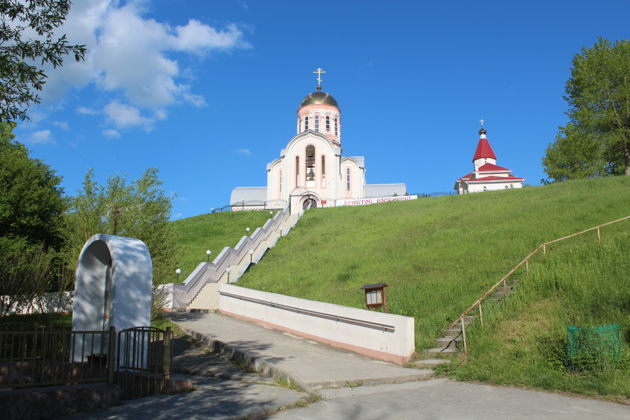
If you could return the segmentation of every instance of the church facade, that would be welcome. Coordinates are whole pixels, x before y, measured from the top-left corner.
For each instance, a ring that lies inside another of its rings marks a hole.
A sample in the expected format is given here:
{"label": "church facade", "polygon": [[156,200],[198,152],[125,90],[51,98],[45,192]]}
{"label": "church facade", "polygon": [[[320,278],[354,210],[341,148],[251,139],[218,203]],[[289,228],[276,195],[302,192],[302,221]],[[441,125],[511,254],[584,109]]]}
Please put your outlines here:
{"label": "church facade", "polygon": [[405,183],[389,184],[367,184],[365,161],[364,156],[342,156],[342,129],[340,108],[336,100],[329,94],[321,90],[321,74],[325,72],[318,68],[317,90],[304,98],[300,104],[297,113],[296,134],[280,152],[279,158],[267,164],[267,187],[235,187],[231,194],[230,203],[232,210],[282,209],[290,205],[293,212],[316,207],[333,207],[340,204],[342,199],[355,199],[385,197],[407,195]]}
{"label": "church facade", "polygon": [[511,174],[511,170],[497,165],[497,159],[495,154],[486,137],[486,130],[482,127],[479,132],[480,138],[473,159],[474,171],[456,180],[454,187],[458,194],[462,194],[505,189],[522,188],[524,179]]}

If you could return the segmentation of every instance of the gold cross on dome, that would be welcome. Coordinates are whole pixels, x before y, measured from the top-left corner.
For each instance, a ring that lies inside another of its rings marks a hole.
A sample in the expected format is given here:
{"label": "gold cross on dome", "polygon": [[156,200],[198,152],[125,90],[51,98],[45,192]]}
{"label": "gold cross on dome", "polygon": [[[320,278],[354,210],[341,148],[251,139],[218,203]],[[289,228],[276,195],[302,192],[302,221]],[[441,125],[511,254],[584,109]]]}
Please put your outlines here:
{"label": "gold cross on dome", "polygon": [[317,74],[317,86],[318,90],[321,89],[321,83],[322,79],[321,78],[321,74],[325,74],[327,72],[320,68],[318,68],[312,73]]}

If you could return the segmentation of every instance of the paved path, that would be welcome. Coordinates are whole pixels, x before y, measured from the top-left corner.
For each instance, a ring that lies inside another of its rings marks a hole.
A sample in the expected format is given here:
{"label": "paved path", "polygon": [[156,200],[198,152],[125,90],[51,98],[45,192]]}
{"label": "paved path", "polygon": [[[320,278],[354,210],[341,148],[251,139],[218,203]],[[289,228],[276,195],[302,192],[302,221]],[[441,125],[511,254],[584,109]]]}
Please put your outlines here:
{"label": "paved path", "polygon": [[190,378],[195,389],[189,392],[172,395],[160,395],[139,399],[125,401],[122,405],[105,409],[95,410],[75,415],[70,419],[131,419],[135,420],[174,419],[230,419],[257,418],[274,412],[282,407],[292,406],[298,402],[310,397],[305,393],[278,386],[274,381],[236,366],[224,356],[211,353],[207,347],[201,346],[189,340],[175,339],[174,347],[173,370],[176,378]]}
{"label": "paved path", "polygon": [[273,412],[280,407],[291,405],[304,398],[305,394],[290,389],[238,380],[219,379],[207,377],[192,377],[195,391],[171,395],[161,395],[126,401],[123,405],[81,413],[68,419],[123,419],[144,420],[173,419],[228,419],[257,418]]}
{"label": "paved path", "polygon": [[504,387],[455,382],[445,379],[434,379],[426,381],[400,384],[337,389],[325,389],[320,391],[323,400],[302,408],[295,408],[267,417],[271,420],[311,420],[315,419],[336,420],[356,419],[367,420],[407,420],[435,419],[439,420],[482,419],[486,420],[551,419],[569,419],[573,420],[592,419],[613,419],[617,420],[630,419],[630,406],[613,403],[566,396],[559,394]]}
{"label": "paved path", "polygon": [[211,345],[217,342],[227,351],[234,351],[241,355],[249,365],[262,372],[267,372],[275,376],[287,378],[306,390],[354,385],[368,385],[414,381],[428,378],[432,372],[424,369],[404,368],[398,365],[372,359],[347,351],[338,349],[287,333],[263,327],[230,317],[214,313],[176,313],[168,316],[181,327],[195,337]]}

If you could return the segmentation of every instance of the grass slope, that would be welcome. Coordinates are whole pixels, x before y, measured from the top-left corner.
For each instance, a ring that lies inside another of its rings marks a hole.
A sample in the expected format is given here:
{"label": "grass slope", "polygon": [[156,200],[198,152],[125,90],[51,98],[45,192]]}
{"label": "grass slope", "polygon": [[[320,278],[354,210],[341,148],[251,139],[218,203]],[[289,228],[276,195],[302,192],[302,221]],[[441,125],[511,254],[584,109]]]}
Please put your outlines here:
{"label": "grass slope", "polygon": [[416,342],[418,350],[433,346],[442,329],[490,286],[540,243],[630,214],[630,177],[572,181],[547,186],[458,196],[438,197],[368,206],[309,210],[291,232],[239,281],[238,285],[300,297],[363,308],[363,292],[358,288],[365,283],[386,282],[390,286],[388,290],[390,312],[416,317]]}
{"label": "grass slope", "polygon": [[[606,233],[599,245],[592,236],[559,244],[546,256],[537,259],[531,267],[530,277],[519,285],[518,292],[501,304],[486,307],[484,326],[476,325],[469,330],[469,352],[467,357],[460,356],[452,365],[442,369],[443,373],[461,380],[479,380],[502,384],[522,385],[537,388],[606,396],[630,404],[630,357],[627,346],[630,334],[630,225],[618,225]],[[578,372],[568,370],[566,361],[567,325],[586,326],[613,324],[620,324],[625,348],[620,366],[591,366]]]}
{"label": "grass slope", "polygon": [[[244,212],[221,212],[201,215],[172,222],[177,235],[177,239],[181,250],[180,266],[182,273],[179,280],[182,281],[194,270],[199,263],[207,260],[206,250],[212,250],[211,259],[215,259],[225,246],[234,247],[246,232],[247,226],[251,229],[250,233],[254,232],[256,228],[261,227],[272,215],[267,211],[246,211]],[[173,282],[177,281],[173,269]]]}

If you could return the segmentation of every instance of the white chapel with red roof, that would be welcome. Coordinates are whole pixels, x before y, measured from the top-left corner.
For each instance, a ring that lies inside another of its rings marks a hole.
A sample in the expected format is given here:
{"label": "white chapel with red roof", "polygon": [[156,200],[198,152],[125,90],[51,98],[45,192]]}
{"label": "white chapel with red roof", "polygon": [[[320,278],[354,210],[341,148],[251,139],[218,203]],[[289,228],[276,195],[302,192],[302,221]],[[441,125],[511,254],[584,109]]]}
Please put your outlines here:
{"label": "white chapel with red roof", "polygon": [[474,170],[466,175],[456,180],[454,188],[459,194],[463,194],[487,191],[518,188],[522,188],[524,179],[513,175],[511,170],[497,165],[497,159],[495,154],[486,137],[486,130],[482,127],[479,132],[480,138],[473,159]]}

